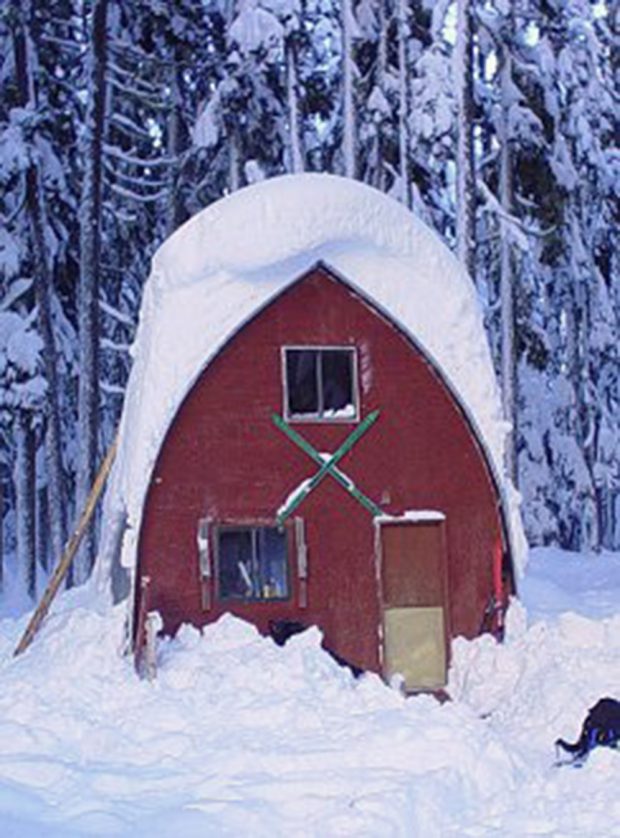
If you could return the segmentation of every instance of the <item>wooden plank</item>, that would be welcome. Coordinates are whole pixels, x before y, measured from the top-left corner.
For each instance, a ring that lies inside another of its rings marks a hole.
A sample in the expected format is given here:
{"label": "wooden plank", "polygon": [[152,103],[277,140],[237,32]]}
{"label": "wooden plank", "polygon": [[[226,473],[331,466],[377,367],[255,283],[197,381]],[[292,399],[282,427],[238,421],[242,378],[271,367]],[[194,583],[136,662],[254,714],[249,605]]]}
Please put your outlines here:
{"label": "wooden plank", "polygon": [[14,656],[21,654],[30,644],[47,613],[52,602],[73,561],[83,537],[89,525],[113,462],[117,450],[118,440],[118,435],[110,446],[98,472],[77,525],[66,546],[63,555],[52,573],[45,591],[26,629],[14,651]]}

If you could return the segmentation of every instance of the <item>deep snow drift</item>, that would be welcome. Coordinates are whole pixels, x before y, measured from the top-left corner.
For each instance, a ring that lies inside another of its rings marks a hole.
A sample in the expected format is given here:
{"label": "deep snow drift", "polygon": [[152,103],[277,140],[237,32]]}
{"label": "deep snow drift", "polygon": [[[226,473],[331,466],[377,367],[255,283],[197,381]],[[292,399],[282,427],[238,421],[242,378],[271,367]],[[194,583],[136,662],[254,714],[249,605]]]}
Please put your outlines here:
{"label": "deep snow drift", "polygon": [[118,656],[124,607],[113,610],[79,592],[61,598],[32,647],[18,660],[10,656],[26,619],[0,621],[0,832],[2,836],[140,835],[179,836],[425,836],[620,836],[620,752],[599,748],[582,768],[554,767],[554,738],[576,736],[585,709],[603,695],[620,693],[620,556],[577,557],[552,551],[535,551],[522,589],[525,602],[512,605],[507,642],[500,647],[489,637],[455,643],[450,688],[454,700],[441,706],[430,697],[404,698],[372,675],[356,681],[321,650],[319,632],[312,629],[280,648],[231,616],[200,633],[189,627],[161,646],[159,676],[153,684],[136,679],[130,660]]}

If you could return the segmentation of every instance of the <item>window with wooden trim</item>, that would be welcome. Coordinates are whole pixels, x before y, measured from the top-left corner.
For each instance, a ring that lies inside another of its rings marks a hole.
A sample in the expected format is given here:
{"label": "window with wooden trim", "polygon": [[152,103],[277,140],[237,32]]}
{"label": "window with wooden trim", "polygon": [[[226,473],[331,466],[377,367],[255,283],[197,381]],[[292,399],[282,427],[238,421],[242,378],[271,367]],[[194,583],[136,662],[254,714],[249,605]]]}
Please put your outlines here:
{"label": "window with wooden trim", "polygon": [[284,347],[283,352],[284,401],[284,414],[286,419],[293,420],[320,421],[355,421],[359,418],[357,376],[357,359],[354,347]]}
{"label": "window with wooden trim", "polygon": [[288,537],[285,529],[272,526],[216,526],[215,532],[217,595],[220,600],[258,601],[269,600],[287,600],[291,594],[288,554]]}

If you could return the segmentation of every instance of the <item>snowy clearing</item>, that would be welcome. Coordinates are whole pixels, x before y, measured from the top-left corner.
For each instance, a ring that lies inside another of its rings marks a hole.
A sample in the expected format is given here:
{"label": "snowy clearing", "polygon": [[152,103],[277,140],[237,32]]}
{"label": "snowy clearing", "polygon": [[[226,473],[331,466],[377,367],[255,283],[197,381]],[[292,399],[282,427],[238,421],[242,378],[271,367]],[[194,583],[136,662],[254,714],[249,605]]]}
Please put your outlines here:
{"label": "snowy clearing", "polygon": [[525,605],[515,602],[509,614],[508,641],[500,647],[489,637],[455,643],[450,689],[454,700],[441,706],[428,696],[405,699],[372,674],[356,681],[321,650],[318,630],[293,637],[283,649],[231,616],[199,633],[188,627],[161,648],[159,677],[153,685],[136,679],[130,660],[118,656],[124,608],[111,609],[79,591],[63,597],[32,646],[19,660],[10,657],[26,618],[0,622],[0,816],[3,837],[94,835],[221,836],[427,836],[620,835],[620,752],[599,748],[581,769],[553,766],[555,737],[575,738],[586,709],[603,695],[620,693],[620,556],[581,557],[550,550],[534,551],[522,589]]}

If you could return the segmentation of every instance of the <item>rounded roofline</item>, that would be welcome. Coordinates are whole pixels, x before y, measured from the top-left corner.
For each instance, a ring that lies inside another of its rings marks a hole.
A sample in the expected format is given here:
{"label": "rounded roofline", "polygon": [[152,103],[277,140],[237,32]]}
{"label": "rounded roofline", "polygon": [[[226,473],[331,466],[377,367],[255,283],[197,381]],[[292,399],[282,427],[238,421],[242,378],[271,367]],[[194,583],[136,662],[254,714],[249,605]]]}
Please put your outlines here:
{"label": "rounded roofline", "polygon": [[[157,275],[161,290],[181,286],[222,271],[231,273],[252,271],[257,264],[277,264],[332,241],[362,242],[371,237],[375,246],[388,252],[413,254],[421,236],[444,250],[457,269],[459,263],[437,233],[395,199],[360,181],[328,173],[284,174],[246,186],[219,199],[186,221],[159,247],[153,257],[152,276]],[[347,216],[345,212],[355,205],[363,207],[363,212]],[[298,226],[295,219],[300,216],[309,217],[311,222]],[[239,241],[246,241],[252,235],[251,246],[239,247]],[[282,232],[282,240],[267,233]],[[329,195],[329,207],[323,198]]]}

